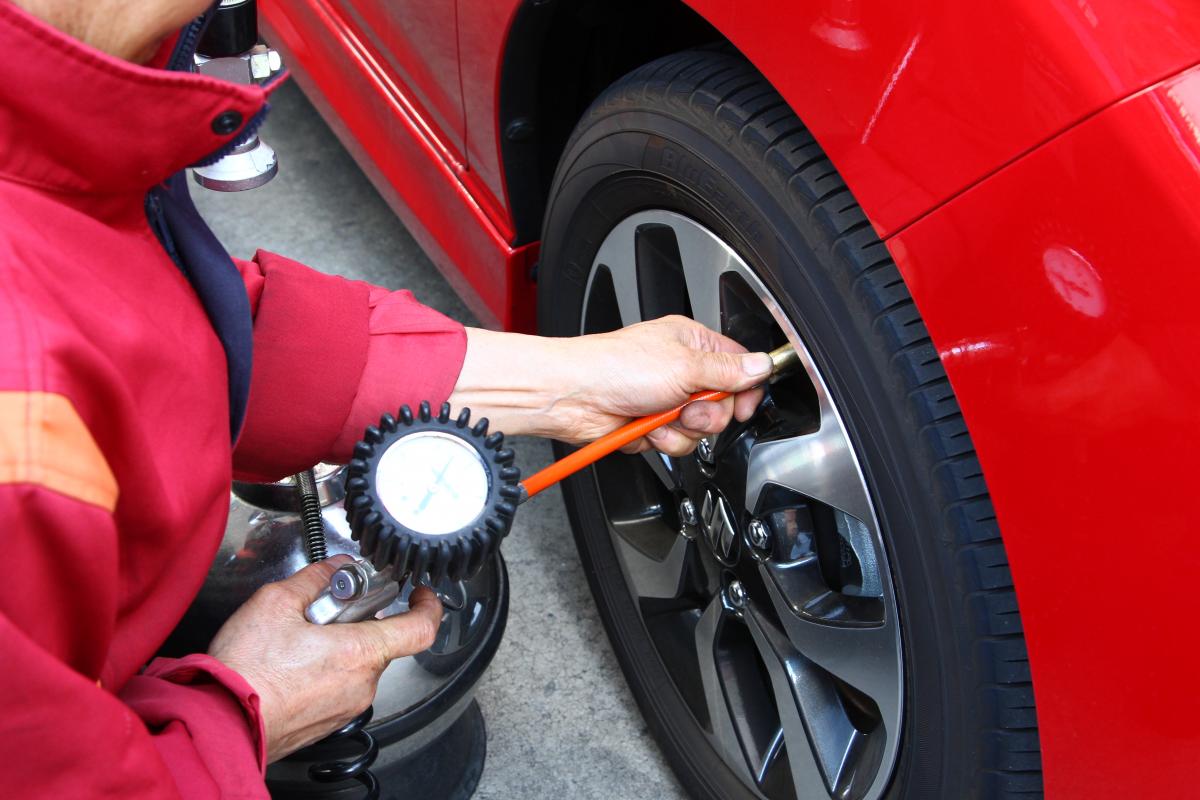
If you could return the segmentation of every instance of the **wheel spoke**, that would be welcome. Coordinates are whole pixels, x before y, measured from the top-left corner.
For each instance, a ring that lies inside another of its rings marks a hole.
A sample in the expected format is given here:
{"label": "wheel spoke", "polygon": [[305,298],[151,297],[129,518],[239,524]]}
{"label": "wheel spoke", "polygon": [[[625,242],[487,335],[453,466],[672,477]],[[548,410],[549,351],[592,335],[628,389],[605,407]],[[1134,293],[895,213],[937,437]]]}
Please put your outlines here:
{"label": "wheel spoke", "polygon": [[636,268],[636,258],[634,234],[636,227],[627,222],[618,226],[606,239],[597,254],[595,263],[607,267],[611,276],[620,318],[623,326],[628,326],[641,321],[640,301]]}
{"label": "wheel spoke", "polygon": [[[891,616],[879,625],[847,625],[821,622],[798,613],[790,606],[773,577],[771,571],[760,565],[760,573],[787,638],[793,649],[808,660],[870,698],[878,707],[885,726],[898,717],[901,688],[900,677],[895,669],[898,642],[895,618]],[[888,731],[887,735],[892,736],[896,731]]]}
{"label": "wheel spoke", "polygon": [[[720,287],[721,275],[733,268],[737,258],[728,247],[715,238],[689,235],[677,230],[676,235],[693,319],[716,332],[724,333]],[[720,434],[711,434],[705,437],[709,449],[715,449]]]}
{"label": "wheel spoke", "polygon": [[767,778],[770,771],[775,761],[781,757],[785,744],[785,732],[781,725],[777,731],[754,769],[756,782],[761,786]]}
{"label": "wheel spoke", "polygon": [[666,488],[672,491],[682,491],[682,479],[677,466],[672,458],[656,450],[651,449],[643,452],[642,455],[656,476]]}
{"label": "wheel spoke", "polygon": [[610,523],[612,536],[631,588],[636,596],[641,598],[668,599],[679,597],[684,588],[688,564],[693,554],[694,543],[681,536],[676,537],[665,557],[660,560],[649,556],[629,541],[620,531],[621,523]]}
{"label": "wheel spoke", "polygon": [[736,267],[738,259],[731,249],[714,237],[690,235],[677,229],[677,240],[690,303],[694,319],[712,330],[722,332],[721,300],[720,283],[722,274]]}
{"label": "wheel spoke", "polygon": [[831,415],[822,414],[822,427],[813,433],[757,443],[751,449],[747,470],[746,507],[753,514],[761,491],[768,484],[777,484],[834,507],[874,528],[873,512],[847,436]]}
{"label": "wheel spoke", "polygon": [[708,714],[718,752],[730,767],[736,771],[743,780],[754,780],[753,770],[744,758],[737,731],[723,686],[724,678],[718,665],[717,643],[721,628],[730,617],[719,594],[712,598],[698,622],[695,632],[696,651]]}
{"label": "wheel spoke", "polygon": [[858,733],[844,713],[832,682],[795,650],[786,636],[750,602],[742,614],[767,669],[780,714],[797,798],[825,797],[832,795],[835,787],[842,783],[842,775]]}

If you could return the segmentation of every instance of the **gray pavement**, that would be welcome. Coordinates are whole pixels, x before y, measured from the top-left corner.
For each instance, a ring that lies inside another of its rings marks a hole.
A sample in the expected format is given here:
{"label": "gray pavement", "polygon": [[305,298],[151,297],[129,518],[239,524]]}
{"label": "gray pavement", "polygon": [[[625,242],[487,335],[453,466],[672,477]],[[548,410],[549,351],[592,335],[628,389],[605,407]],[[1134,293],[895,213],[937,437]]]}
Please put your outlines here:
{"label": "gray pavement", "polygon": [[[560,493],[555,488],[524,507],[503,549],[513,586],[507,636],[477,694],[490,732],[487,764],[476,797],[485,800],[516,798],[680,798],[685,797],[665,764],[632,699],[600,623],[574,548]],[[269,249],[326,271],[390,287],[410,289],[425,303],[469,325],[475,321],[294,84],[278,90],[262,137],[280,153],[280,175],[263,189],[224,196],[192,186],[196,204],[232,254],[248,259],[257,248]],[[521,467],[529,473],[550,461],[550,449],[545,442],[524,438],[515,444]]]}

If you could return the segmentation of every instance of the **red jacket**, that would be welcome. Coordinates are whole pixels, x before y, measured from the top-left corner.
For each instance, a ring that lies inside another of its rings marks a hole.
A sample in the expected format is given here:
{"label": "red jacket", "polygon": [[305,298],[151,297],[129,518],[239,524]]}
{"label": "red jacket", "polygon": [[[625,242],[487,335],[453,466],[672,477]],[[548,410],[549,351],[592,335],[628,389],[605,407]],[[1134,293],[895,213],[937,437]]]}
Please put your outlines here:
{"label": "red jacket", "polygon": [[264,748],[256,695],[241,677],[205,655],[148,662],[196,594],[223,534],[232,474],[272,479],[345,454],[366,424],[403,402],[445,399],[458,375],[466,345],[461,326],[399,294],[321,274],[269,253],[239,264],[253,315],[253,369],[243,431],[232,448],[226,354],[192,285],[149,228],[146,192],[179,170],[221,149],[240,133],[216,134],[210,121],[229,110],[250,121],[266,106],[264,89],[134,65],[102,55],[0,1],[0,289],[0,517],[6,570],[0,593],[0,794],[12,797],[263,797]]}

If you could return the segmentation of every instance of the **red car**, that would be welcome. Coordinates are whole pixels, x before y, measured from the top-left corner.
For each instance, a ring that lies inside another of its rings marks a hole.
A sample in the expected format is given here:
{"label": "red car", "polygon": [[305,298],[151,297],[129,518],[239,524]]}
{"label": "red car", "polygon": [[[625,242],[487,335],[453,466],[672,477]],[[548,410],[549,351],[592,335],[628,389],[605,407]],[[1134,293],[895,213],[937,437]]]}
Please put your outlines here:
{"label": "red car", "polygon": [[697,798],[1035,797],[1118,798],[1195,796],[1200,743],[1197,649],[1200,516],[1186,494],[1200,447],[1200,317],[1187,299],[1200,294],[1200,8],[1193,0],[1041,0],[1027,3],[677,0],[298,0],[262,2],[266,31],[309,94],[444,274],[488,325],[562,336],[599,331],[670,313],[688,314],[756,349],[794,343],[805,369],[772,385],[759,414],[680,459],[615,455],[564,488],[580,552],[613,645],[649,725],[684,785]]}

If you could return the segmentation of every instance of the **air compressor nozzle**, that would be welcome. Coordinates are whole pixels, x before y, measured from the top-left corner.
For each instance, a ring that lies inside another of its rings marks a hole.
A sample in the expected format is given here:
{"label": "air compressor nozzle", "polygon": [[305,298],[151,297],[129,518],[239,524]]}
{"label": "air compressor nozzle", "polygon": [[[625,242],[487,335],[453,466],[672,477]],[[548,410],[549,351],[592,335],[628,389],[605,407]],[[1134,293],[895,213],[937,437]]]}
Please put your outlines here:
{"label": "air compressor nozzle", "polygon": [[777,348],[769,353],[772,363],[772,369],[771,380],[774,381],[796,371],[801,365],[797,350],[789,343]]}

